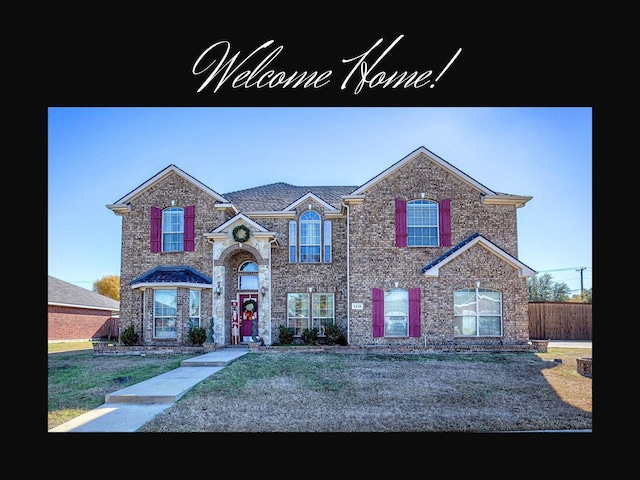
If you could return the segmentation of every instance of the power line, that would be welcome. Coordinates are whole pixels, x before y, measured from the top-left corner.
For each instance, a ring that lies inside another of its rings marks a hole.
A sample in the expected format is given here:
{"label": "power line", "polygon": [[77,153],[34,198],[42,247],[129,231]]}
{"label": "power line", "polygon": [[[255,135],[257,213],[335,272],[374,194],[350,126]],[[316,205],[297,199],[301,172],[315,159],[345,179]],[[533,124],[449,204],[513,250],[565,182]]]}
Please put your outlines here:
{"label": "power line", "polygon": [[544,270],[539,270],[536,272],[541,273],[552,272],[563,271],[576,270],[583,269],[592,270],[592,267],[569,267],[565,268],[556,269]]}

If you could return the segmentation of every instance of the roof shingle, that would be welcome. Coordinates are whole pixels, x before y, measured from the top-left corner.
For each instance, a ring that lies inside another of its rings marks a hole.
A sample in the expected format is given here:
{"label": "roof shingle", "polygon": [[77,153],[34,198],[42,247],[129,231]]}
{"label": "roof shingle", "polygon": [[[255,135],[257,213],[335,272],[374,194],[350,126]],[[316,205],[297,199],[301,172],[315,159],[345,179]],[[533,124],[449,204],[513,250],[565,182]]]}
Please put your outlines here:
{"label": "roof shingle", "polygon": [[239,210],[243,212],[256,212],[281,211],[294,202],[306,194],[310,192],[334,207],[339,210],[342,202],[341,196],[349,194],[357,188],[357,186],[296,186],[282,182],[236,191],[224,194],[223,196],[236,205]]}
{"label": "roof shingle", "polygon": [[120,302],[111,298],[64,281],[48,275],[48,303],[53,304],[64,305],[114,311],[119,311],[120,307]]}

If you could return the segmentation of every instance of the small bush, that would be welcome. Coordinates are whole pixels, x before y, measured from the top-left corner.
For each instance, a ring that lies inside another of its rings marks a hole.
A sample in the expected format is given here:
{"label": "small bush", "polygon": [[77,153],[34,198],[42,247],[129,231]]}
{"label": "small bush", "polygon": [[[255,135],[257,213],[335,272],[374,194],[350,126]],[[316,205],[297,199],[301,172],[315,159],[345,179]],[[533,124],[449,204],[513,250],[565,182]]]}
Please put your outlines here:
{"label": "small bush", "polygon": [[294,329],[283,325],[279,325],[279,343],[283,345],[288,345],[293,343],[294,337]]}
{"label": "small bush", "polygon": [[127,346],[132,346],[137,344],[139,337],[138,333],[135,332],[134,325],[130,324],[121,332],[119,338],[122,343]]}
{"label": "small bush", "polygon": [[347,346],[347,341],[346,336],[339,326],[335,324],[329,324],[325,326],[325,341],[327,345],[336,345]]}
{"label": "small bush", "polygon": [[317,343],[317,339],[319,331],[318,328],[313,327],[315,328],[310,329],[308,328],[303,329],[301,336],[301,337],[305,344],[312,345],[316,345]]}
{"label": "small bush", "polygon": [[202,327],[192,327],[188,332],[188,337],[192,344],[198,346],[202,346],[206,340],[207,336],[206,329]]}

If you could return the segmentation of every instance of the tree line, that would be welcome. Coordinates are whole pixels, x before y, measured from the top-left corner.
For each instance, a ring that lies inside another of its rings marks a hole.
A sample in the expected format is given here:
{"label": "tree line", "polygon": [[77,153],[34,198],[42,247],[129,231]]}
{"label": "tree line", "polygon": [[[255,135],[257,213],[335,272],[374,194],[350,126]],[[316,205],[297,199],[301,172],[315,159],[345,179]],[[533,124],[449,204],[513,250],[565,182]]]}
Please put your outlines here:
{"label": "tree line", "polygon": [[528,291],[528,301],[533,302],[565,302],[588,303],[592,303],[592,288],[586,289],[579,293],[571,295],[571,291],[566,283],[562,282],[554,282],[549,272],[541,275],[537,274],[527,279]]}

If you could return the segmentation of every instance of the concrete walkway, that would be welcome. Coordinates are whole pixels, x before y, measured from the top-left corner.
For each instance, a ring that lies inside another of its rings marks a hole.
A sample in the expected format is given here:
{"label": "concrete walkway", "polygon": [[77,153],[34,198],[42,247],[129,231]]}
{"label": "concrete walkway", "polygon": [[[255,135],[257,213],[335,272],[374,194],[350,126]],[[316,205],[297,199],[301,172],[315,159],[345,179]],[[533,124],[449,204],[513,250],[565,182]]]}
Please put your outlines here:
{"label": "concrete walkway", "polygon": [[48,432],[135,432],[143,425],[168,408],[198,383],[217,372],[243,355],[249,352],[249,348],[225,348],[181,361],[181,367],[106,395],[103,405],[52,429]]}

